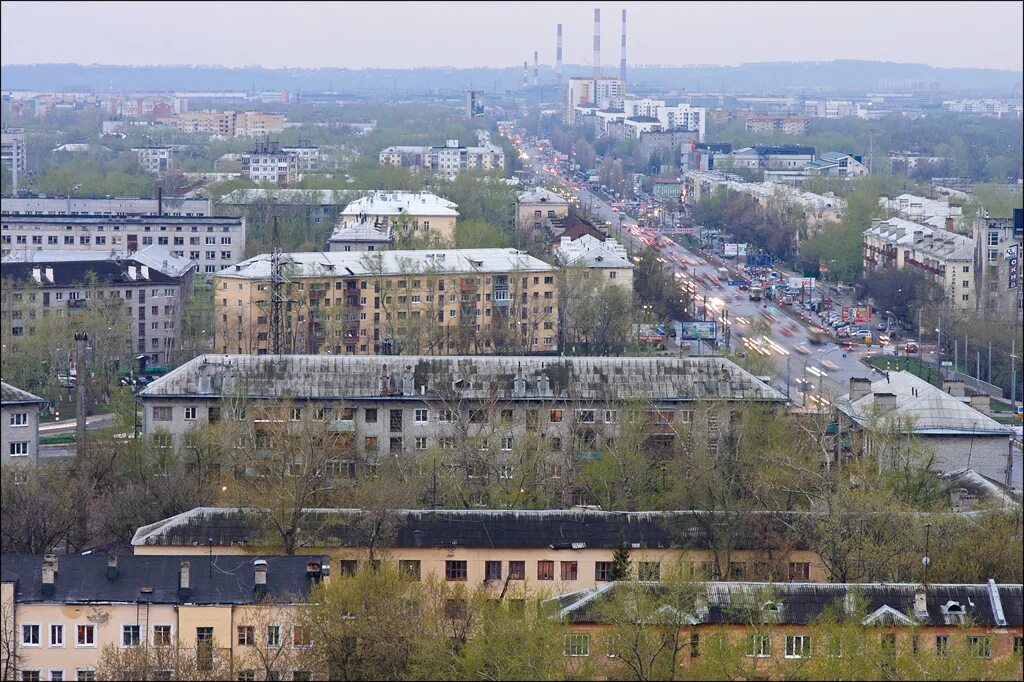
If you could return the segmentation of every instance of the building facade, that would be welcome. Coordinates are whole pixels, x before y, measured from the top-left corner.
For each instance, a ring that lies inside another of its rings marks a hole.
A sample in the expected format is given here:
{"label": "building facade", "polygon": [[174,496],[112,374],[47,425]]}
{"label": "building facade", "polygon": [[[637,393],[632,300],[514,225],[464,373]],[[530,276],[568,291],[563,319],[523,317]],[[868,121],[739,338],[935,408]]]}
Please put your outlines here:
{"label": "building facade", "polygon": [[132,152],[136,154],[138,158],[140,166],[147,172],[153,174],[159,174],[169,171],[173,166],[174,148],[167,146],[149,146],[132,148]]}
{"label": "building facade", "polygon": [[24,129],[3,129],[0,133],[0,162],[8,166],[13,174],[22,175],[27,171],[26,139]]}
{"label": "building facade", "polygon": [[577,124],[577,107],[584,105],[591,105],[596,109],[620,109],[625,92],[625,81],[611,77],[575,77],[569,78],[565,90],[565,99],[563,107],[563,117],[565,122],[571,125]]}
{"label": "building facade", "polygon": [[300,160],[298,154],[284,151],[277,142],[258,142],[254,150],[241,155],[242,177],[255,182],[267,182],[279,185],[293,184],[301,179],[300,168]]}
{"label": "building facade", "polygon": [[505,152],[500,146],[489,144],[478,146],[462,146],[458,140],[451,139],[443,146],[393,146],[383,149],[379,154],[379,163],[383,166],[423,169],[442,174],[449,178],[467,170],[505,171]]}
{"label": "building facade", "polygon": [[913,268],[925,274],[943,292],[947,305],[960,309],[972,309],[976,307],[974,266],[975,244],[973,239],[941,229],[937,229],[898,218],[891,218],[887,220],[873,219],[871,227],[863,232],[863,265],[866,270],[887,267],[901,269],[906,267]]}
{"label": "building facade", "polygon": [[631,293],[633,289],[633,272],[635,267],[628,257],[626,248],[610,237],[599,237],[585,233],[576,239],[563,235],[553,250],[558,262],[575,269],[585,278],[591,278],[612,283],[622,287]]}
{"label": "building facade", "polygon": [[14,338],[32,333],[36,320],[46,316],[71,317],[91,307],[103,305],[105,301],[121,301],[127,314],[123,318],[125,342],[135,352],[145,354],[153,364],[166,363],[179,346],[182,308],[191,294],[195,263],[171,255],[165,247],[152,246],[131,254],[117,254],[77,251],[55,251],[31,252],[28,260],[15,254],[0,261],[0,272],[6,284],[2,299],[2,321]]}
{"label": "building facade", "polygon": [[394,244],[391,225],[386,221],[379,218],[362,221],[346,220],[338,223],[327,242],[326,250],[337,252],[364,252],[386,250],[392,248]]}
{"label": "building facade", "polygon": [[[283,254],[282,272],[287,281],[280,293],[287,301],[277,340],[282,352],[362,355],[405,353],[550,352],[557,350],[557,290],[553,267],[516,249],[467,249],[438,251],[324,252]],[[226,353],[270,353],[273,346],[270,324],[271,256],[266,253],[219,272],[215,280],[215,348]]]}
{"label": "building facade", "polygon": [[453,242],[456,221],[459,214],[455,203],[431,193],[423,192],[406,192],[377,190],[347,204],[340,214],[341,220],[354,220],[360,222],[368,220],[387,221],[395,232],[409,233],[413,236],[434,236],[445,242]]}
{"label": "building facade", "polygon": [[208,199],[177,197],[166,197],[161,194],[156,198],[124,197],[50,197],[38,195],[11,197],[6,196],[0,199],[0,210],[4,217],[26,215],[70,215],[83,214],[109,216],[140,215],[181,216],[191,217],[213,215],[212,201]]}
{"label": "building facade", "polygon": [[541,230],[548,226],[550,220],[567,217],[569,210],[569,202],[562,196],[543,187],[535,187],[517,193],[516,212],[516,227],[517,231],[527,232],[533,230]]}
{"label": "building facade", "polygon": [[4,465],[13,464],[37,465],[39,457],[39,412],[48,402],[35,395],[4,382],[0,382],[0,460]]}
{"label": "building facade", "polygon": [[978,216],[973,223],[974,245],[974,265],[977,278],[977,308],[979,312],[1013,314],[1020,320],[1022,313],[1022,291],[1021,278],[1024,253],[1024,210],[1014,209],[1013,218],[992,218],[985,216]]}
{"label": "building facade", "polygon": [[786,135],[803,136],[807,135],[807,119],[799,116],[749,116],[745,122],[745,132],[764,133],[772,133],[777,132]]}

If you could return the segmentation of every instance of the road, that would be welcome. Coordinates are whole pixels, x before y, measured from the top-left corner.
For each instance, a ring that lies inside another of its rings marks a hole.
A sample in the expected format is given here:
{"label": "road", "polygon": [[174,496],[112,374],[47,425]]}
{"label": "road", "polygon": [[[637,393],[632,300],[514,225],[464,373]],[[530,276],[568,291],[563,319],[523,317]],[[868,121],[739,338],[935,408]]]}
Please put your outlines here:
{"label": "road", "polygon": [[[50,436],[70,433],[74,433],[76,426],[76,419],[68,419],[40,424],[39,429],[40,436]],[[115,416],[114,414],[91,415],[86,418],[86,428],[90,430],[95,429],[107,428],[113,425]]]}
{"label": "road", "polygon": [[[819,346],[811,344],[806,329],[794,315],[799,314],[790,306],[774,306],[771,302],[753,303],[746,293],[724,283],[720,286],[702,283],[699,277],[717,276],[719,266],[673,242],[666,244],[663,240],[659,255],[664,261],[663,266],[675,275],[683,287],[689,290],[698,311],[706,299],[705,318],[721,320],[720,328],[730,328],[730,346],[733,351],[762,354],[770,357],[775,367],[776,386],[799,404],[812,408],[825,407],[847,391],[851,376],[875,378],[879,375],[860,360],[871,352],[868,347],[859,345],[846,350],[829,340]],[[634,218],[614,211],[604,198],[561,176],[545,171],[537,149],[524,141],[519,148],[527,154],[537,179],[555,180],[593,214],[610,224],[609,231],[635,251],[648,248],[642,239],[658,240],[657,232],[640,226]],[[756,337],[748,331],[758,318],[769,324],[769,334]]]}

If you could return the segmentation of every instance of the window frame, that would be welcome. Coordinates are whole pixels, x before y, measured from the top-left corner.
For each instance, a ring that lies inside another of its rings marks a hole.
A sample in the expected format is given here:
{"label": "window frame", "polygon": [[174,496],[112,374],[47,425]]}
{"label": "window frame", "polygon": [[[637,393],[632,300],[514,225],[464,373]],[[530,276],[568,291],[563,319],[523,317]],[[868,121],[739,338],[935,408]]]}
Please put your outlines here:
{"label": "window frame", "polygon": [[[65,648],[65,638],[64,636],[65,628],[63,623],[50,623],[48,630],[48,646],[51,648]],[[59,632],[59,643],[54,643],[54,632]]]}
{"label": "window frame", "polygon": [[[811,654],[811,636],[804,634],[796,634],[792,635],[786,635],[786,640],[784,658],[789,659],[800,659],[809,658]],[[799,647],[796,647],[797,643],[799,643]]]}
{"label": "window frame", "polygon": [[[137,623],[133,624],[129,623],[124,623],[121,625],[120,648],[127,648],[131,646],[139,646],[142,642],[142,635],[141,626]],[[126,635],[130,632],[133,627],[135,629],[133,641],[129,643],[126,639]]]}
{"label": "window frame", "polygon": [[[41,623],[33,622],[21,623],[20,638],[20,644],[19,646],[27,648],[38,648],[42,647],[42,627]],[[28,628],[35,628],[35,642],[27,642],[25,636]]]}
{"label": "window frame", "polygon": [[571,632],[565,635],[563,651],[564,656],[573,658],[582,657],[589,657],[590,633]]}
{"label": "window frame", "polygon": [[[75,623],[75,641],[74,648],[97,648],[96,637],[96,625],[89,623]],[[91,632],[92,635],[90,643],[81,643],[81,635],[87,632]]]}

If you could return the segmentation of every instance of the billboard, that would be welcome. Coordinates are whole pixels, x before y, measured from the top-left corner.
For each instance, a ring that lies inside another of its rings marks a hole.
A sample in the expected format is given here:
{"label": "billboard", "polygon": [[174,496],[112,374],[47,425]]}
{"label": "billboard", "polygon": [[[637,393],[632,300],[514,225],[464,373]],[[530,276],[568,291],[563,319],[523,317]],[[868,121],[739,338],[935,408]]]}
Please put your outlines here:
{"label": "billboard", "polygon": [[813,292],[815,285],[815,277],[789,277],[789,286],[790,288],[802,290],[806,288]]}
{"label": "billboard", "polygon": [[1009,270],[1008,289],[1012,290],[1018,288],[1019,250],[1020,244],[1013,244],[1005,250],[1005,257],[1008,263]]}
{"label": "billboard", "polygon": [[867,323],[871,321],[871,316],[872,312],[870,306],[843,306],[841,310],[841,320],[845,322],[862,323]]}
{"label": "billboard", "polygon": [[747,250],[747,244],[731,243],[725,243],[723,246],[723,256],[727,257],[746,256]]}
{"label": "billboard", "polygon": [[714,340],[716,337],[716,322],[712,321],[684,321],[680,323],[680,340],[701,340],[699,341]]}

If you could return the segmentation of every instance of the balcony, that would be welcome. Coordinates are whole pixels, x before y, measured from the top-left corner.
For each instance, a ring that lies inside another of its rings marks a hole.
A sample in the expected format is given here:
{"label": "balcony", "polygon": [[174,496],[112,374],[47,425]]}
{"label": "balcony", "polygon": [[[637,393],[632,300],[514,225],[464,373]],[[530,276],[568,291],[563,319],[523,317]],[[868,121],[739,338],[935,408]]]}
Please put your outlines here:
{"label": "balcony", "polygon": [[493,296],[493,301],[496,306],[508,306],[512,299],[511,294],[508,289],[495,289]]}
{"label": "balcony", "polygon": [[355,421],[352,419],[331,419],[327,425],[327,431],[334,434],[343,433],[355,433]]}

